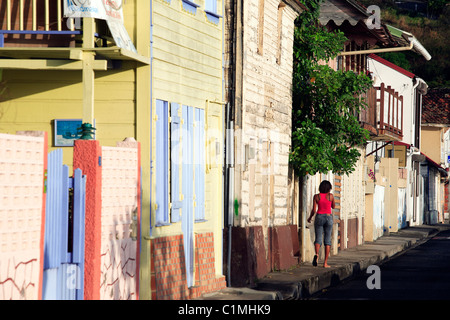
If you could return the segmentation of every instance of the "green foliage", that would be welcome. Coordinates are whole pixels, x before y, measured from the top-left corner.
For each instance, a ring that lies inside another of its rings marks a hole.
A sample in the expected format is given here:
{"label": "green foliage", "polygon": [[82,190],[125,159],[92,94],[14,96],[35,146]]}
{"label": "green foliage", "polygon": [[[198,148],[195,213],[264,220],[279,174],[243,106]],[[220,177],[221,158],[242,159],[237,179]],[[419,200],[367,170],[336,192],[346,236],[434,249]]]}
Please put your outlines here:
{"label": "green foliage", "polygon": [[356,147],[364,144],[368,138],[368,132],[360,126],[356,114],[367,105],[358,96],[365,91],[373,84],[366,75],[352,72],[336,71],[322,62],[335,58],[342,49],[346,39],[342,32],[329,32],[318,24],[319,9],[321,0],[303,1],[310,11],[304,13],[297,19],[296,24],[294,43],[293,117],[292,148],[290,160],[296,173],[301,176],[322,172],[349,173],[353,171],[360,154]]}
{"label": "green foliage", "polygon": [[[450,9],[449,0],[428,0],[427,7],[424,12],[402,9],[394,1],[382,0],[358,0],[365,5],[378,5],[381,9],[381,16],[382,22],[396,27],[411,33],[416,37],[432,56],[431,60],[427,61],[420,55],[411,51],[406,51],[402,53],[409,64],[411,68],[405,68],[404,59],[394,56],[388,57],[384,56],[387,60],[397,64],[421,78],[425,80],[430,88],[443,87],[450,87],[450,43],[448,40],[450,37]],[[390,58],[397,59],[394,61]]]}
{"label": "green foliage", "polygon": [[379,54],[379,56],[400,67],[408,71],[412,72],[411,69],[412,71],[411,65],[404,52],[385,52],[387,53],[383,53]]}
{"label": "green foliage", "polygon": [[443,11],[448,2],[448,0],[428,0],[428,4],[427,5],[431,15],[435,15],[439,16]]}

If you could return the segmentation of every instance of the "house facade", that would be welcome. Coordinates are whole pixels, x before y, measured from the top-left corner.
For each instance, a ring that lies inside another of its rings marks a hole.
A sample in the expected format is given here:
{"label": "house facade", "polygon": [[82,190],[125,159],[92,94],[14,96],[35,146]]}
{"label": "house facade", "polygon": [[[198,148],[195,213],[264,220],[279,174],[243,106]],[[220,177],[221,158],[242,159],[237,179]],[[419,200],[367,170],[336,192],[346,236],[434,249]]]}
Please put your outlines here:
{"label": "house facade", "polygon": [[[369,161],[376,161],[369,167],[376,173],[385,172],[384,177],[380,176],[375,182],[373,193],[378,192],[383,193],[383,179],[391,186],[393,182],[396,188],[384,189],[385,197],[385,209],[384,214],[373,211],[374,216],[383,219],[383,232],[394,232],[409,225],[423,224],[422,216],[419,212],[422,206],[423,196],[420,192],[420,188],[416,190],[416,185],[421,185],[421,175],[419,165],[421,158],[420,130],[421,126],[420,117],[422,110],[422,98],[427,92],[427,85],[423,80],[411,73],[372,53],[368,58],[368,68],[373,78],[375,86],[379,86],[383,83],[389,84],[389,88],[398,93],[402,119],[402,139],[387,141],[383,143],[375,141],[368,144],[366,149],[367,153],[375,157]],[[398,163],[388,165],[398,167],[397,177],[394,169],[390,170],[395,175],[391,178],[387,170],[376,168],[394,160],[385,159],[398,159]],[[374,226],[374,235],[382,235],[380,222],[377,222],[378,232]],[[379,208],[380,204],[375,202],[374,207]],[[393,118],[398,117],[400,122],[400,117],[395,114]],[[385,98],[392,97],[385,94]],[[379,195],[372,196],[378,199]]]}
{"label": "house facade", "polygon": [[223,180],[222,170],[223,162],[223,119],[224,115],[223,60],[223,2],[215,0],[197,1],[173,0],[152,0],[151,33],[152,54],[151,129],[152,140],[151,157],[151,214],[144,224],[150,221],[150,228],[146,238],[150,246],[150,268],[142,271],[144,282],[151,285],[151,299],[188,299],[197,297],[201,294],[220,289],[227,285],[222,270]]}
{"label": "house facade", "polygon": [[[103,163],[105,169],[113,161],[122,161],[115,158],[115,150],[110,149],[102,154],[104,147],[115,148],[117,142],[132,137],[140,140],[144,149],[149,150],[150,135],[145,136],[149,123],[140,116],[151,103],[143,97],[146,93],[138,88],[150,89],[150,52],[146,35],[150,35],[150,25],[143,22],[148,20],[150,10],[148,1],[129,1],[121,7],[107,5],[100,17],[82,17],[67,18],[68,10],[80,4],[76,2],[56,1],[45,1],[21,2],[7,0],[0,3],[2,14],[0,28],[0,64],[2,88],[0,132],[32,131],[47,132],[46,150],[61,152],[61,162],[68,165],[70,176],[85,159],[75,162],[74,141],[80,135],[78,130],[84,122],[97,130],[88,132],[100,142],[95,148],[94,168],[98,173]],[[86,230],[86,243],[83,238],[85,256],[84,299],[139,299],[139,239],[132,239],[127,229],[131,227],[133,216],[139,221],[140,214],[134,215],[138,206],[132,205],[140,202],[136,194],[124,202],[116,198],[114,186],[102,193],[100,186],[109,186],[99,172],[97,176],[91,174],[86,180],[96,182],[88,186],[89,198],[96,196],[96,203],[87,205],[86,218],[90,229]],[[136,175],[122,183],[122,195],[131,190],[138,191],[138,173],[142,168],[142,175],[147,176],[151,170],[148,157],[141,168],[134,167]],[[117,278],[111,271],[122,260],[129,272],[126,276]],[[44,274],[44,280],[48,282],[55,279],[56,273],[49,269]],[[113,170],[107,178],[121,181],[125,176]],[[119,242],[124,244],[121,250],[112,250]],[[138,153],[128,149],[130,159]],[[97,6],[103,3],[94,1],[87,5]],[[106,266],[113,266],[105,270],[100,268],[101,262]],[[149,184],[143,186],[149,195]],[[53,296],[47,292],[43,294],[44,298]],[[109,20],[112,14],[118,21]],[[119,39],[128,41],[119,44]],[[112,239],[109,233],[116,233]],[[128,168],[122,164],[122,170]],[[56,211],[57,216],[63,213]]]}
{"label": "house facade", "polygon": [[[102,16],[103,1],[83,3],[77,1],[35,2],[30,5],[9,0],[1,2],[0,45],[1,109],[0,131],[6,133],[28,130],[48,131],[48,151],[63,148],[63,163],[74,169],[73,140],[79,137],[77,130],[84,122],[95,128],[95,139],[104,147],[114,147],[127,136],[140,142],[141,186],[141,203],[139,219],[140,246],[139,269],[138,286],[140,293],[132,295],[141,299],[162,299],[193,298],[203,293],[221,288],[226,285],[222,272],[222,245],[223,203],[222,180],[224,90],[223,85],[223,1],[141,0],[124,1],[118,8],[114,3],[107,4]],[[70,19],[64,16],[70,10],[77,12],[92,12],[94,16],[73,15]],[[80,6],[93,6],[90,10],[76,10]],[[119,219],[110,218],[113,224],[119,224]],[[97,293],[87,298],[101,298]]]}
{"label": "house facade", "polygon": [[448,116],[450,96],[450,91],[446,88],[431,89],[423,99],[423,104],[421,134],[422,146],[421,150],[426,160],[421,164],[424,177],[424,190],[427,195],[423,208],[424,220],[429,223],[442,223],[444,219],[448,219],[448,173],[449,163],[448,159],[449,153],[449,123]]}

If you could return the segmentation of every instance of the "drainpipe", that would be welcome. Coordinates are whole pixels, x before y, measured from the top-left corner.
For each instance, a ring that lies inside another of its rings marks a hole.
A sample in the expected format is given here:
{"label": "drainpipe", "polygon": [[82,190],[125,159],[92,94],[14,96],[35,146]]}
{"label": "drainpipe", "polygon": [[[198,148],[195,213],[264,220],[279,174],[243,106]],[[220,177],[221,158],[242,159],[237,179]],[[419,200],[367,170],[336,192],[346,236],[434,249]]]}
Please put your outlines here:
{"label": "drainpipe", "polygon": [[[232,229],[234,225],[234,213],[235,208],[234,204],[235,190],[235,144],[234,129],[235,125],[236,91],[236,87],[237,83],[236,78],[237,69],[236,62],[236,49],[237,51],[236,41],[232,41],[232,46],[228,48],[232,53],[229,57],[228,65],[235,66],[230,69],[229,81],[231,79],[231,94],[226,98],[230,101],[227,105],[226,110],[226,133],[225,137],[226,141],[226,146],[225,169],[227,182],[227,186],[225,190],[225,210],[224,214],[227,215],[228,236],[227,263],[227,286],[231,288],[231,266],[232,244]],[[231,6],[230,10],[233,16],[229,31],[234,39],[238,38],[236,33],[242,30],[237,24],[239,20],[237,15],[241,13],[241,0],[232,0],[228,2]],[[223,1],[223,15],[225,18],[225,1]]]}
{"label": "drainpipe", "polygon": [[428,61],[431,60],[431,56],[428,52],[423,46],[415,37],[414,37],[409,38],[409,39],[414,48]]}
{"label": "drainpipe", "polygon": [[337,55],[340,56],[354,55],[369,54],[374,53],[374,54],[387,52],[408,51],[413,49],[413,48],[417,50],[427,61],[431,60],[431,56],[427,51],[420,43],[416,38],[412,37],[411,37],[407,40],[411,41],[409,46],[389,48],[373,49],[357,51],[353,51],[341,52]]}
{"label": "drainpipe", "polygon": [[[412,92],[411,101],[413,102],[416,108],[412,110],[416,112],[412,112],[411,115],[411,123],[414,124],[414,127],[418,126],[417,122],[416,124],[415,121],[415,114],[418,112],[417,107],[419,107],[417,102],[415,98],[415,91],[419,84],[420,84],[420,80],[416,78],[413,79],[416,81],[418,81],[413,85]],[[414,133],[414,129],[412,125],[410,133],[413,144],[414,144],[415,140]]]}
{"label": "drainpipe", "polygon": [[[227,213],[228,190],[229,178],[228,179],[229,173],[227,164],[228,150],[226,146],[224,149],[223,181],[222,188],[222,193],[224,196],[222,199],[222,206],[221,204],[222,213],[221,217],[224,218]],[[225,0],[222,3],[222,101],[225,101]],[[226,128],[223,136],[223,140],[226,145],[227,141],[227,130],[229,102],[224,106],[223,119],[223,124],[222,128]],[[222,242],[222,262],[221,264],[222,268],[221,272],[223,275],[223,267],[224,247]],[[224,227],[224,223],[222,229],[222,231]],[[221,221],[224,222],[224,220]]]}
{"label": "drainpipe", "polygon": [[[152,130],[153,120],[153,115],[152,117],[153,111],[153,0],[150,0],[150,57],[150,136],[151,134],[150,141],[150,190],[151,190],[152,175],[153,171],[152,150],[152,136],[153,128]],[[152,211],[151,207],[152,199],[152,191],[150,191],[150,232],[149,236],[151,237],[153,229],[152,226]]]}
{"label": "drainpipe", "polygon": [[[226,158],[227,184],[227,194],[228,196],[226,200],[227,209],[225,214],[227,214],[228,236],[227,264],[227,282],[229,287],[231,287],[231,262],[232,240],[233,217],[234,209],[233,203],[234,187],[234,129],[233,131],[234,122],[229,120],[231,118],[227,117],[228,118],[227,135],[227,150],[229,150],[229,154]],[[230,114],[230,106],[228,103],[227,107],[227,111],[228,117]]]}
{"label": "drainpipe", "polygon": [[412,50],[414,46],[414,42],[411,41],[410,45],[408,46],[402,47],[386,48],[378,49],[374,49],[355,51],[351,51],[341,52],[337,55],[340,56],[355,55],[368,54],[375,53],[373,54],[379,53],[388,52],[405,51]]}

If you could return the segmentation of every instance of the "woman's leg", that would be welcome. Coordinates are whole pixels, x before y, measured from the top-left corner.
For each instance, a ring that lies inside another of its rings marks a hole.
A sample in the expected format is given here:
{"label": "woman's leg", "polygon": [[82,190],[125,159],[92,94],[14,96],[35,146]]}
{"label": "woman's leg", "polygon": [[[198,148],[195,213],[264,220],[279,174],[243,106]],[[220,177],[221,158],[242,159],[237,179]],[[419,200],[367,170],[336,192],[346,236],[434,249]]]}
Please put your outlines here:
{"label": "woman's leg", "polygon": [[332,232],[333,220],[332,215],[328,215],[330,216],[327,216],[327,221],[324,225],[324,230],[325,238],[324,236],[325,252],[324,267],[327,268],[331,267],[327,264],[327,263],[331,248],[331,242]]}
{"label": "woman's leg", "polygon": [[317,262],[319,258],[319,256],[320,248],[322,244],[322,240],[324,232],[324,228],[323,223],[324,223],[323,218],[321,215],[316,215],[315,224],[314,223],[315,229],[315,240],[314,244],[315,248],[315,256],[313,261],[313,265],[317,267]]}
{"label": "woman's leg", "polygon": [[324,264],[324,268],[328,268],[330,267],[327,263],[330,252],[331,246],[329,245],[325,245],[325,255]]}
{"label": "woman's leg", "polygon": [[319,253],[321,245],[317,243],[315,243],[315,255],[313,259],[313,266],[317,266],[319,257]]}
{"label": "woman's leg", "polygon": [[318,257],[320,249],[321,245],[322,244],[316,243],[315,244],[315,253]]}

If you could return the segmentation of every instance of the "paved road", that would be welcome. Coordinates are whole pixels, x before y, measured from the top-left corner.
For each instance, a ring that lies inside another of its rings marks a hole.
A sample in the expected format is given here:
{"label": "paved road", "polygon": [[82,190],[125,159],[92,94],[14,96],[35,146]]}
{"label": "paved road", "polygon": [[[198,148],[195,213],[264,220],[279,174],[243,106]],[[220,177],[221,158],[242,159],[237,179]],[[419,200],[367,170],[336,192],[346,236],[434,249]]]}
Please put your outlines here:
{"label": "paved road", "polygon": [[365,273],[336,287],[327,290],[313,297],[314,300],[431,300],[450,300],[450,230],[440,233],[425,243],[409,250],[399,256],[380,265],[378,283],[381,288],[368,289],[367,283],[372,286],[377,285],[376,272],[369,273]]}

